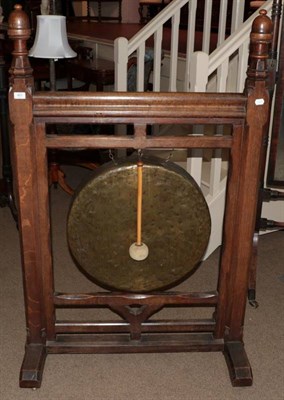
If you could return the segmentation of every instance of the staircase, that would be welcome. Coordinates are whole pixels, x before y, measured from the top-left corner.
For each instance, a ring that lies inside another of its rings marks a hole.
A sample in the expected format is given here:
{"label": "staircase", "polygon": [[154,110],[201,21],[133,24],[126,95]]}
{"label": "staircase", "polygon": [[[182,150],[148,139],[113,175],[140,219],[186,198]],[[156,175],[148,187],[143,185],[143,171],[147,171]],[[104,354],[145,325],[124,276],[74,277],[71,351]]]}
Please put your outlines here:
{"label": "staircase", "polygon": [[[114,49],[114,55],[116,67],[115,74],[115,91],[126,91],[127,85],[127,66],[128,60],[135,52],[137,59],[137,91],[144,91],[144,58],[148,39],[153,41],[154,63],[152,80],[153,86],[153,91],[230,92],[242,92],[244,88],[248,58],[248,52],[249,36],[253,20],[258,14],[258,10],[243,22],[245,0],[233,0],[230,36],[226,38],[226,20],[228,0],[221,0],[217,41],[217,48],[210,53],[211,18],[213,0],[205,0],[205,11],[201,51],[195,51],[195,27],[197,4],[197,0],[174,0],[130,40],[120,37],[115,40]],[[173,160],[183,166],[194,178],[201,188],[206,198],[210,210],[212,221],[212,230],[211,239],[205,257],[209,256],[221,243],[222,229],[222,223],[225,200],[227,169],[227,155],[219,151],[211,152],[199,150],[193,150],[190,154],[180,151],[174,152]],[[179,54],[178,49],[179,37],[180,9],[188,4],[188,25],[185,54]],[[222,134],[228,134],[228,128],[220,126],[218,132],[213,132],[206,127],[197,127],[197,131],[190,131],[190,127],[183,127],[183,134],[199,133],[208,135],[217,133]],[[163,28],[169,21],[171,25],[171,46],[169,52],[162,52]],[[267,0],[262,8],[270,15],[275,4],[279,7],[280,1]],[[154,130],[154,134],[165,134],[170,127],[160,127]]]}
{"label": "staircase", "polygon": [[[251,24],[258,12],[257,11],[243,24],[245,0],[233,0],[230,37],[226,40],[228,0],[220,0],[219,23],[217,37],[217,49],[210,54],[211,22],[213,0],[205,0],[205,12],[203,22],[201,52],[195,52],[196,33],[196,14],[198,0],[174,0],[153,19],[129,40],[122,37],[116,39],[114,53],[116,65],[116,82],[115,89],[119,91],[126,91],[127,64],[129,57],[136,53],[138,61],[137,91],[143,91],[144,85],[143,79],[144,57],[148,39],[153,41],[154,55],[153,84],[153,90],[158,91],[162,90],[173,91],[196,91],[205,90],[210,75],[218,70],[220,90],[225,89],[224,86],[228,75],[223,73],[228,69],[228,60],[237,50],[240,58],[239,64],[241,68],[238,85],[239,89],[243,85],[247,63],[248,50],[247,46]],[[161,87],[162,43],[164,33],[163,28],[171,23],[171,50],[164,55],[168,63],[163,63],[163,69],[169,69],[168,87]],[[179,28],[181,8],[188,6],[188,24],[185,54],[179,54],[178,47],[181,32]],[[268,0],[263,8],[271,12],[273,0]],[[206,56],[208,57],[208,69],[207,74],[203,63]],[[201,67],[202,73],[196,74],[199,70],[194,67],[196,61]],[[184,62],[181,72],[180,70],[180,60]],[[178,81],[183,81],[183,87],[179,87]],[[198,58],[194,62],[193,57]]]}

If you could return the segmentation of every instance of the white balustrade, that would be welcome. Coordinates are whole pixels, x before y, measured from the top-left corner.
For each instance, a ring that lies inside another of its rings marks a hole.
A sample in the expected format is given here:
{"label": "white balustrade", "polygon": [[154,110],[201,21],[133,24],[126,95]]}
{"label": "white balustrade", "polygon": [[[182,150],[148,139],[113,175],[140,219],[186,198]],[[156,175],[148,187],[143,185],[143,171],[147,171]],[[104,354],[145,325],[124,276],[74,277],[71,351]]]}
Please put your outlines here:
{"label": "white balustrade", "polygon": [[233,2],[232,9],[231,29],[231,33],[235,32],[241,25],[244,19],[245,1],[243,0],[236,0]]}
{"label": "white balustrade", "polygon": [[188,27],[187,34],[186,57],[186,61],[183,90],[187,93],[190,89],[190,65],[192,60],[192,56],[194,51],[195,37],[196,14],[197,6],[197,0],[193,0],[188,3],[189,12],[188,10]]}
{"label": "white balustrade", "polygon": [[144,91],[144,69],[145,61],[144,63],[145,55],[145,42],[138,47],[137,52],[137,91],[140,92]]}
{"label": "white balustrade", "polygon": [[204,15],[203,34],[202,49],[205,53],[209,54],[210,46],[211,29],[212,11],[212,1],[214,0],[206,0],[205,3]]}
{"label": "white balustrade", "polygon": [[[172,91],[177,91],[178,67],[178,59],[179,55],[178,51],[179,33],[180,11],[182,7],[188,4],[188,22],[184,77],[178,76],[183,83],[180,87],[185,91],[191,90],[190,87],[198,86],[194,82],[190,82],[190,68],[191,58],[194,51],[197,0],[173,0],[154,18],[135,35],[128,42],[126,38],[119,38],[115,40],[115,90],[123,91],[127,90],[127,61],[135,52],[138,58],[137,89],[139,91],[144,90],[143,47],[146,52],[146,41],[153,36],[154,44],[154,62],[152,79],[154,91],[159,91],[161,86],[161,74],[163,29],[165,23],[171,21],[171,50],[165,55],[169,60],[169,81],[167,90]],[[231,33],[230,40],[225,40],[226,36],[227,23],[228,0],[221,0],[220,5],[218,35],[218,48],[210,54],[208,77],[226,60],[230,58],[234,52],[239,51],[240,66],[237,71],[241,74],[238,80],[237,86],[239,91],[244,80],[244,67],[248,53],[242,45],[247,39],[249,35],[251,24],[257,13],[253,14],[245,23],[242,23],[244,14],[244,0],[234,0],[232,7]],[[202,50],[208,54],[210,50],[210,45],[211,25],[213,0],[205,0],[203,33],[202,44]],[[272,6],[272,0],[269,0],[264,4],[263,8],[270,11]],[[242,24],[242,29],[237,28]]]}
{"label": "white balustrade", "polygon": [[117,91],[126,91],[127,89],[127,75],[128,53],[128,41],[125,37],[120,37],[115,39],[114,44],[114,48],[115,70],[115,85],[114,89]]}
{"label": "white balustrade", "polygon": [[[219,92],[235,91],[242,92],[245,84],[249,50],[249,36],[253,20],[258,14],[258,10],[243,23],[245,0],[233,0],[231,27],[231,35],[226,40],[227,28],[227,22],[228,0],[221,0],[220,4],[217,47],[210,55],[210,41],[213,0],[205,0],[202,51],[194,52],[197,0],[173,0],[168,6],[143,28],[132,39],[118,38],[115,42],[115,90],[127,91],[127,67],[128,59],[135,53],[137,57],[137,91],[144,91],[144,59],[146,48],[146,42],[152,35],[154,39],[154,57],[152,81],[154,91],[159,91],[161,86],[161,75],[163,28],[166,22],[171,21],[171,47],[169,53],[164,54],[167,62],[164,68],[169,69],[168,91],[177,91],[177,79],[182,80],[181,90],[195,92],[207,92],[209,85],[211,90]],[[211,155],[207,152],[205,158],[203,149],[193,149],[188,155],[186,165],[188,171],[199,185],[206,191],[206,197],[209,205],[212,221],[213,237],[218,238],[211,241],[207,255],[214,250],[220,241],[222,228],[220,222],[225,195],[226,174],[223,169],[227,166],[221,150],[214,150]],[[179,68],[180,56],[178,52],[180,12],[181,8],[188,3],[188,22],[186,52],[183,68]],[[193,134],[212,134],[207,127],[199,126],[194,130]],[[273,0],[268,0],[262,7],[270,14]],[[224,127],[218,127],[216,134],[223,134]],[[203,179],[206,174],[206,181]]]}
{"label": "white balustrade", "polygon": [[177,10],[171,19],[172,26],[171,43],[170,64],[169,90],[170,92],[174,92],[177,91],[176,83],[177,79],[177,69],[178,55],[179,33],[180,14],[180,10]]}
{"label": "white balustrade", "polygon": [[[190,86],[190,92],[206,92],[207,85],[208,81],[208,66],[209,58],[208,54],[204,52],[199,51],[193,53],[191,58],[190,69],[190,82],[195,83]],[[201,186],[202,178],[203,156],[203,149],[192,149],[188,154],[186,166],[186,169],[195,180],[198,185]],[[202,126],[195,126],[193,134],[204,134],[204,130]]]}
{"label": "white balustrade", "polygon": [[162,50],[162,42],[163,26],[159,26],[161,27],[155,32],[154,37],[154,53],[153,76],[153,91],[158,92],[160,91],[160,87],[161,79],[160,80],[161,74],[161,70]]}
{"label": "white balustrade", "polygon": [[244,88],[245,84],[247,68],[248,63],[249,49],[249,38],[247,38],[240,47],[238,55],[239,59],[238,66],[236,91],[238,92],[242,92]]}
{"label": "white balustrade", "polygon": [[227,16],[228,0],[221,0],[220,7],[219,17],[218,30],[218,42],[217,40],[218,47],[225,39],[226,30],[227,20]]}
{"label": "white balustrade", "polygon": [[[258,11],[257,11],[249,17],[242,25],[242,28],[234,32],[227,40],[223,41],[221,45],[216,48],[209,56],[209,63],[208,76],[215,72],[220,65],[227,59],[230,59],[231,56],[240,49],[244,42],[248,40],[250,33],[252,23],[257,15],[258,15]],[[264,9],[270,13],[272,6],[272,0],[268,0],[263,6],[262,9]]]}
{"label": "white balustrade", "polygon": [[[180,9],[188,3],[190,10],[195,9],[197,0],[172,0],[163,10],[128,41],[124,38],[117,38],[114,43],[115,51],[114,50],[115,72],[115,90],[124,91],[127,89],[127,63],[129,58],[137,52],[141,55],[137,54],[138,60],[144,60],[141,54],[141,48],[152,35],[154,39],[154,63],[153,74],[154,80],[153,82],[154,90],[158,91],[160,87],[162,54],[161,46],[163,35],[163,25],[171,19],[172,26],[170,64],[171,73],[177,77],[177,66],[178,52],[177,48],[179,36]],[[195,25],[195,13],[193,18],[191,14],[190,23],[190,40],[191,44],[190,47],[192,54],[194,41],[194,35],[192,31]],[[139,91],[145,85],[140,83],[144,80],[144,69],[138,66],[137,79],[137,83],[139,86]],[[176,91],[176,84],[173,77],[170,78],[169,91]],[[121,78],[123,73],[126,78]],[[190,5],[195,3],[195,7]],[[187,53],[187,58],[191,55]],[[142,61],[140,61],[142,66]]]}

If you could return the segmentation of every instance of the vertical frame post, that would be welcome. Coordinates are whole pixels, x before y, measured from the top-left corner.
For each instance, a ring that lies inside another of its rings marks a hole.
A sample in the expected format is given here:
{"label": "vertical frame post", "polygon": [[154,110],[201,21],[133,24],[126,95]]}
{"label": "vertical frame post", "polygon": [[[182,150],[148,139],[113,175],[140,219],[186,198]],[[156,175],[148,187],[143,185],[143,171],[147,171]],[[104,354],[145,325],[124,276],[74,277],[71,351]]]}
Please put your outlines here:
{"label": "vertical frame post", "polygon": [[224,224],[225,240],[225,245],[222,250],[221,267],[221,272],[219,284],[220,302],[217,308],[217,316],[216,337],[225,337],[225,354],[233,385],[239,386],[252,384],[252,378],[251,369],[243,346],[243,330],[247,293],[249,269],[252,255],[253,243],[260,179],[261,163],[265,149],[264,145],[267,134],[268,121],[270,102],[267,86],[267,61],[269,54],[269,48],[272,38],[272,22],[266,15],[266,11],[262,10],[252,25],[250,59],[246,82],[247,108],[246,124],[242,141],[236,150],[240,155],[240,162],[239,179],[236,178],[236,171],[232,171],[229,180],[227,198],[230,197],[226,211]]}
{"label": "vertical frame post", "polygon": [[10,84],[9,99],[10,117],[12,124],[12,144],[14,176],[17,190],[17,201],[19,209],[19,229],[20,233],[25,303],[27,338],[26,349],[20,377],[20,386],[29,387],[40,387],[41,379],[46,353],[45,348],[46,332],[44,308],[42,294],[41,251],[40,224],[39,217],[40,211],[37,169],[35,158],[36,150],[33,135],[32,95],[34,84],[32,73],[28,57],[27,42],[30,36],[30,30],[28,17],[22,10],[21,5],[16,5],[9,18],[8,34],[14,45],[12,64],[10,71]]}

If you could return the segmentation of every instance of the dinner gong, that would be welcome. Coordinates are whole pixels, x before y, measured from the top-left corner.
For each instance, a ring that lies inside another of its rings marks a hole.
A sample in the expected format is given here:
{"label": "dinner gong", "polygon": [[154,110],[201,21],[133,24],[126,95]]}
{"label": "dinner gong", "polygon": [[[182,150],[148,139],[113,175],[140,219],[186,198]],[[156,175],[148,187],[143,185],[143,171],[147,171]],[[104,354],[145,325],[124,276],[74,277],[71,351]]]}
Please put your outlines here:
{"label": "dinner gong", "polygon": [[74,258],[82,271],[92,280],[101,286],[108,289],[133,292],[145,292],[169,288],[184,280],[193,272],[200,262],[208,244],[211,227],[210,215],[207,204],[200,189],[192,177],[182,168],[172,162],[153,157],[131,157],[120,160],[112,161],[96,169],[90,179],[77,190],[70,208],[67,225],[69,247]]}

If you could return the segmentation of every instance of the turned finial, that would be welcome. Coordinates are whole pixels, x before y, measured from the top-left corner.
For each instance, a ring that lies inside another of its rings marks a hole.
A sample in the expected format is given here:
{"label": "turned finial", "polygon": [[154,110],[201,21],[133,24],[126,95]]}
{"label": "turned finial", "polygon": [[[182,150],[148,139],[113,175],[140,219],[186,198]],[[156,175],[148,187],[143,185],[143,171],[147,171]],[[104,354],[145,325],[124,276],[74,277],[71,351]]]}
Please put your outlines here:
{"label": "turned finial", "polygon": [[18,35],[16,34],[20,32],[18,31],[24,31],[23,34],[27,34],[30,35],[30,28],[29,19],[26,13],[22,10],[22,6],[19,4],[14,5],[14,9],[10,14],[8,21],[8,28],[9,36],[14,35]]}
{"label": "turned finial", "polygon": [[13,58],[11,67],[9,72],[13,77],[30,78],[32,74],[32,69],[29,62],[28,55],[27,45],[27,41],[30,37],[31,32],[30,27],[29,19],[26,13],[22,9],[22,5],[16,4],[8,19],[8,35],[10,39],[14,42],[14,48],[12,52]]}
{"label": "turned finial", "polygon": [[273,25],[271,19],[265,14],[267,14],[266,10],[260,10],[259,15],[254,21],[252,25],[251,36],[250,34],[251,44],[249,60],[249,65],[247,73],[248,80],[247,82],[247,86],[252,87],[255,81],[266,81],[268,76],[267,67],[267,60],[269,56],[269,51],[272,39],[272,35]]}

